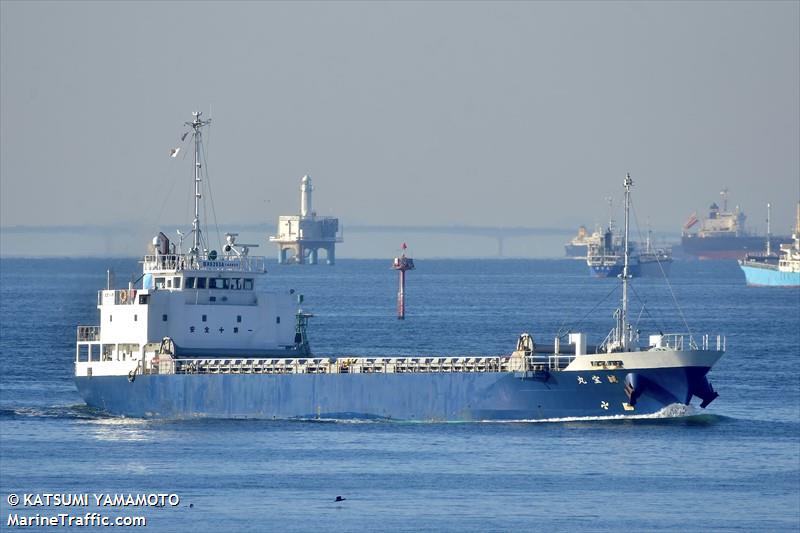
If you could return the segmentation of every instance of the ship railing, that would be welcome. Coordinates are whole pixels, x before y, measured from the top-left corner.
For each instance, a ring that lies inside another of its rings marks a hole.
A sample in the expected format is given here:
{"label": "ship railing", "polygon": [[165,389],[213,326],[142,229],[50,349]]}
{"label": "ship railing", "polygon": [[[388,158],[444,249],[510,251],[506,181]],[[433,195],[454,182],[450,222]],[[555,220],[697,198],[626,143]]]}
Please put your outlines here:
{"label": "ship railing", "polygon": [[144,271],[173,270],[194,270],[250,272],[258,273],[266,271],[266,258],[262,256],[242,256],[228,255],[211,259],[200,259],[191,254],[158,254],[145,256],[142,262]]}
{"label": "ship railing", "polygon": [[[726,339],[724,335],[720,335],[712,336],[707,334],[700,337],[700,344],[698,344],[693,335],[684,333],[670,333],[651,336],[651,342],[657,341],[644,349],[667,350],[683,351],[684,350],[710,350],[725,351],[726,347]],[[616,345],[615,332],[613,329],[598,347],[596,353],[607,353],[610,346],[612,351],[618,351],[614,348]]]}
{"label": "ship railing", "polygon": [[726,351],[726,337],[722,335],[711,336],[707,334],[704,334],[701,340],[701,350],[707,350]]}
{"label": "ship railing", "polygon": [[[661,342],[659,347],[666,349],[669,349],[679,351],[686,349],[693,350],[697,350],[701,349],[697,344],[692,335],[681,333],[669,333],[661,335]],[[702,343],[704,347],[702,349],[708,349],[706,343]]]}
{"label": "ship railing", "polygon": [[683,334],[663,334],[660,347],[666,349],[675,350],[679,351],[684,349],[684,338],[685,338]]}
{"label": "ship railing", "polygon": [[80,324],[77,328],[77,342],[100,342],[100,333],[101,329],[100,326],[80,326]]}
{"label": "ship railing", "polygon": [[[176,359],[169,371],[178,374],[319,374],[342,373],[436,373],[461,372],[508,372],[518,370],[519,362],[515,363],[513,357],[505,356],[459,357],[346,357],[335,358],[274,358],[268,359],[256,358],[220,359]],[[529,368],[544,371],[551,363],[543,359],[530,357]],[[568,356],[562,356],[562,361],[557,365],[562,368],[568,364]],[[148,372],[164,372],[163,364],[161,369],[150,368]]]}
{"label": "ship railing", "polygon": [[726,337],[723,335],[714,335],[704,334],[700,339],[699,345],[693,335],[682,333],[661,334],[659,343],[651,348],[680,351],[686,349],[690,350],[705,351],[711,350],[722,351],[726,351]]}
{"label": "ship railing", "polygon": [[571,354],[554,354],[547,357],[547,369],[551,371],[557,371],[562,370],[568,366],[575,358],[575,356]]}
{"label": "ship railing", "polygon": [[612,329],[598,346],[596,352],[599,353],[607,353],[609,345],[615,342],[616,336],[616,329]]}

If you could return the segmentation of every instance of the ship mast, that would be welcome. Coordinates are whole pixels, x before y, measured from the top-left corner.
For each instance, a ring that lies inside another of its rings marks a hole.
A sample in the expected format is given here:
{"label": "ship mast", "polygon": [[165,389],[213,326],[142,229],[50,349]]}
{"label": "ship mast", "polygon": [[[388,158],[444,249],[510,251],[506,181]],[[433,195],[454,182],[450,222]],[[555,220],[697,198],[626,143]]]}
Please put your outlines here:
{"label": "ship mast", "polygon": [[625,195],[624,230],[624,263],[622,275],[622,301],[621,316],[619,322],[619,326],[620,330],[617,335],[623,351],[629,350],[628,317],[628,291],[629,269],[629,221],[630,199],[630,192],[633,182],[628,172],[624,180]]}
{"label": "ship mast", "polygon": [[193,241],[192,248],[190,253],[195,256],[199,255],[202,241],[200,223],[200,216],[199,212],[200,208],[201,191],[200,187],[201,177],[201,161],[200,150],[202,138],[201,128],[211,122],[211,120],[201,120],[202,112],[197,111],[192,113],[194,121],[184,123],[194,129],[194,135],[193,133],[195,147],[194,154],[194,217],[192,225]]}
{"label": "ship mast", "polygon": [[771,203],[767,203],[767,229],[766,250],[766,254],[771,256]]}

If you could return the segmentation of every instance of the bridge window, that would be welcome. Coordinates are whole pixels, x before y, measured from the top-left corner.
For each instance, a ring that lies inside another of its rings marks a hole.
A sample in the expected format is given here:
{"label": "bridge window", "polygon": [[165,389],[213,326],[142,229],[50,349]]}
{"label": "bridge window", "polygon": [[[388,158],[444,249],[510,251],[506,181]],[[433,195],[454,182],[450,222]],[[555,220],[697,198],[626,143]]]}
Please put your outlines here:
{"label": "bridge window", "polygon": [[237,315],[237,320],[236,318],[237,323],[241,323],[242,322],[242,318],[241,315]]}
{"label": "bridge window", "polygon": [[277,316],[276,319],[276,324],[280,324],[280,316]]}
{"label": "bridge window", "polygon": [[241,278],[233,278],[230,280],[231,284],[231,289],[234,290],[238,290],[242,289]]}
{"label": "bridge window", "polygon": [[156,289],[160,289],[164,288],[165,284],[165,278],[163,277],[156,277],[155,280],[155,285]]}
{"label": "bridge window", "polygon": [[205,289],[206,287],[206,278],[202,278],[198,277],[196,281],[196,288],[201,289]]}
{"label": "bridge window", "polygon": [[230,280],[227,278],[209,278],[209,288],[216,289],[230,289]]}
{"label": "bridge window", "polygon": [[172,280],[171,278],[167,278],[165,284],[166,288],[172,288]]}
{"label": "bridge window", "polygon": [[167,314],[163,314],[162,316],[162,320],[163,322],[167,322],[168,318],[168,315]]}
{"label": "bridge window", "polygon": [[207,322],[207,315],[203,314],[202,316],[202,320],[203,322]]}
{"label": "bridge window", "polygon": [[238,327],[234,327],[233,330],[234,333],[238,333],[239,332],[239,328]]}
{"label": "bridge window", "polygon": [[129,358],[132,358],[133,354],[139,352],[140,346],[139,344],[125,343],[120,343],[118,346],[118,360],[125,361]]}
{"label": "bridge window", "polygon": [[147,305],[149,300],[149,295],[139,295],[139,304]]}
{"label": "bridge window", "polygon": [[112,356],[117,346],[113,344],[103,344],[102,347],[102,354],[101,361],[112,361]]}
{"label": "bridge window", "polygon": [[193,289],[195,284],[195,278],[193,277],[186,277],[185,282],[185,288],[188,289]]}
{"label": "bridge window", "polygon": [[181,278],[179,277],[174,277],[173,280],[173,288],[177,288],[180,289],[181,287]]}
{"label": "bridge window", "polygon": [[86,344],[78,344],[78,348],[76,361],[83,362],[89,362],[90,360],[89,355],[90,345]]}
{"label": "bridge window", "polygon": [[243,281],[243,289],[246,290],[253,290],[253,279],[251,278],[245,278]]}

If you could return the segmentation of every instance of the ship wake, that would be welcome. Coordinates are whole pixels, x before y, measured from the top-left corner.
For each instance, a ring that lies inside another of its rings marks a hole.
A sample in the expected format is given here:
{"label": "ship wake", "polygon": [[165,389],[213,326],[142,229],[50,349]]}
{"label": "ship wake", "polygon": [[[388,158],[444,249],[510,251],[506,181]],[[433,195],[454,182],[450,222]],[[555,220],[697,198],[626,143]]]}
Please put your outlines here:
{"label": "ship wake", "polygon": [[622,415],[594,416],[570,417],[565,417],[536,419],[502,420],[504,421],[486,420],[480,422],[487,423],[560,423],[569,422],[602,421],[639,420],[652,420],[688,418],[698,416],[698,412],[692,405],[679,404],[677,403],[669,405],[654,413],[644,414]]}

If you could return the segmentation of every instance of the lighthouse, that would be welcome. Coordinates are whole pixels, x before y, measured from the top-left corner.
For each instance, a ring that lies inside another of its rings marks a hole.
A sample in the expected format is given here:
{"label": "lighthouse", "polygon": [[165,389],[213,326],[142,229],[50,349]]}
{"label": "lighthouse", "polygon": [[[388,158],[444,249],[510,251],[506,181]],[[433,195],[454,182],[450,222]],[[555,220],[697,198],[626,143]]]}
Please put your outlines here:
{"label": "lighthouse", "polygon": [[277,235],[269,236],[269,241],[278,244],[278,263],[317,264],[319,260],[319,250],[325,251],[327,263],[332,266],[335,262],[335,245],[343,241],[338,218],[333,217],[317,216],[312,205],[312,179],[310,175],[304,175],[300,181],[300,215],[284,215],[279,217]]}
{"label": "lighthouse", "polygon": [[313,188],[311,178],[308,174],[301,178],[301,184],[300,188],[301,192],[301,202],[300,217],[308,217],[312,212],[312,192]]}

